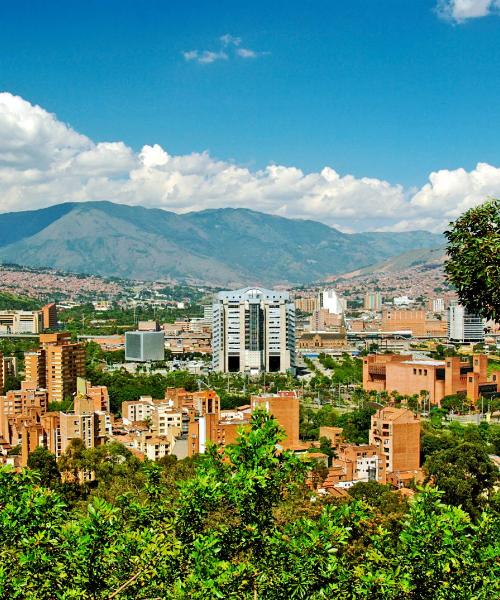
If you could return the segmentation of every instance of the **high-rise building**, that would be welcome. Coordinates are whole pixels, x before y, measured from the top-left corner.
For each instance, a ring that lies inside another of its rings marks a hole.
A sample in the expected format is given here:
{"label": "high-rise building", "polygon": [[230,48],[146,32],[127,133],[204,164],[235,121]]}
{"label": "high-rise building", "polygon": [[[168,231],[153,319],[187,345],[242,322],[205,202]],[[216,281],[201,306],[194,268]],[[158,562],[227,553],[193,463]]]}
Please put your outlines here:
{"label": "high-rise building", "polygon": [[378,311],[382,308],[382,297],[380,292],[367,292],[364,297],[364,310]]}
{"label": "high-rise building", "polygon": [[470,312],[463,306],[459,304],[449,306],[448,325],[448,339],[453,342],[468,343],[480,343],[484,342],[485,334],[484,335],[485,321],[480,315]]}
{"label": "high-rise building", "polygon": [[228,372],[286,372],[295,368],[295,307],[287,292],[278,292],[261,288],[249,288],[232,291],[220,292],[213,306],[213,367],[215,371]]}
{"label": "high-rise building", "polygon": [[333,288],[331,288],[322,290],[319,294],[319,308],[328,310],[330,314],[340,315],[344,312],[345,306],[341,298],[339,298],[337,294]]}
{"label": "high-rise building", "polygon": [[68,333],[61,333],[40,334],[40,347],[38,351],[25,353],[25,380],[36,387],[47,389],[49,402],[62,402],[65,398],[73,396],[77,389],[77,377],[85,377],[85,350],[83,345],[79,343],[71,343]]}
{"label": "high-rise building", "polygon": [[410,410],[400,408],[384,407],[371,416],[371,428],[369,434],[369,443],[379,448],[384,454],[386,458],[387,473],[415,471],[419,469],[420,453],[420,418]]}
{"label": "high-rise building", "polygon": [[41,311],[42,315],[42,321],[43,329],[55,329],[57,326],[57,308],[55,303],[50,303],[42,307]]}
{"label": "high-rise building", "polygon": [[131,331],[125,333],[125,359],[128,361],[144,362],[151,361],[163,361],[165,357],[165,339],[163,331]]}

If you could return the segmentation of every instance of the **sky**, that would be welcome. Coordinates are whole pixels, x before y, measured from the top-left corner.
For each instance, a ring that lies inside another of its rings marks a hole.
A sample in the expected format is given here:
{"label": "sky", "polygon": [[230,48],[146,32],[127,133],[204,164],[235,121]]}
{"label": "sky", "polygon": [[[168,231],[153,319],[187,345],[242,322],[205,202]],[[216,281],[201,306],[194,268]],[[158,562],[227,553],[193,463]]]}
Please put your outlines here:
{"label": "sky", "polygon": [[231,0],[2,0],[0,15],[0,212],[38,208],[65,201],[108,200],[182,212],[227,206],[251,208],[288,217],[315,219],[346,231],[427,229],[440,232],[465,209],[500,191],[500,0],[283,0],[242,2]]}

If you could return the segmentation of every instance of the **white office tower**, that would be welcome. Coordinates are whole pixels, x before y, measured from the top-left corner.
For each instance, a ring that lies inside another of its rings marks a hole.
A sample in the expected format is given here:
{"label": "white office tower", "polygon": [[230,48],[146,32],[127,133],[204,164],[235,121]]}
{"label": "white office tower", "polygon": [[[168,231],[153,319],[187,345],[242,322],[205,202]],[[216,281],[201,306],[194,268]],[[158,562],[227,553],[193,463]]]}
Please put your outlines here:
{"label": "white office tower", "polygon": [[332,288],[323,290],[319,294],[319,307],[327,310],[331,314],[342,315],[345,309],[345,302],[343,302],[343,299],[340,299],[334,289]]}
{"label": "white office tower", "polygon": [[212,340],[213,360],[213,370],[223,372],[245,372],[253,374],[265,371],[270,372],[293,372],[295,368],[295,307],[287,292],[280,292],[259,288],[245,288],[237,290],[218,293],[213,308],[213,336]]}
{"label": "white office tower", "polygon": [[448,339],[453,342],[470,343],[480,343],[484,342],[485,334],[484,335],[485,321],[480,315],[468,312],[463,305],[456,304],[449,307],[448,324]]}

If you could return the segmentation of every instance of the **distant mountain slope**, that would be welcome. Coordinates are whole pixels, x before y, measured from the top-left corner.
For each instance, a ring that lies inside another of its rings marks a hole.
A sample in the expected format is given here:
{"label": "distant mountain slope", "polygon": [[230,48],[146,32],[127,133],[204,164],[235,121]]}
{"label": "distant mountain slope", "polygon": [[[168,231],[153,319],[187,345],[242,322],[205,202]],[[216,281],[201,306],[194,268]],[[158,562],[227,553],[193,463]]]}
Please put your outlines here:
{"label": "distant mountain slope", "polygon": [[444,245],[436,248],[427,248],[412,250],[390,258],[373,265],[342,274],[342,278],[348,279],[356,277],[360,277],[373,274],[386,273],[397,273],[414,267],[418,267],[427,269],[442,268],[445,259],[446,251]]}
{"label": "distant mountain slope", "polygon": [[261,284],[298,284],[323,279],[330,275],[364,267],[409,250],[434,247],[443,243],[442,236],[426,232],[345,234],[318,222],[283,218],[245,209],[214,209],[180,215],[163,210],[121,205],[108,202],[66,203],[37,211],[0,214],[0,261],[35,266],[46,266],[69,271],[147,280],[165,278],[218,285]]}

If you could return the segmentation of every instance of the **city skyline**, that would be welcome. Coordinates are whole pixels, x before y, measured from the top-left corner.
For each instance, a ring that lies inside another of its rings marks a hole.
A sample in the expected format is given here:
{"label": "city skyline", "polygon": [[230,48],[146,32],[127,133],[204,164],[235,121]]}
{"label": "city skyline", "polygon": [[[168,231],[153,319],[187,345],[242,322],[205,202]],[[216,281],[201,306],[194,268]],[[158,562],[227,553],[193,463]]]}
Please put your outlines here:
{"label": "city skyline", "polygon": [[[0,41],[5,59],[0,70],[0,187],[3,211],[35,208],[69,200],[109,200],[182,212],[226,206],[247,207],[282,216],[315,219],[346,231],[427,229],[439,232],[463,210],[500,191],[499,144],[493,124],[498,121],[498,105],[485,99],[498,95],[500,54],[496,45],[500,24],[497,0],[426,0],[411,6],[387,0],[369,8],[357,0],[343,6],[320,2],[309,8],[297,3],[228,8],[224,3],[149,3],[121,2],[119,14],[115,2],[68,7],[61,2],[19,2],[4,10]],[[28,8],[37,18],[26,18]]]}

